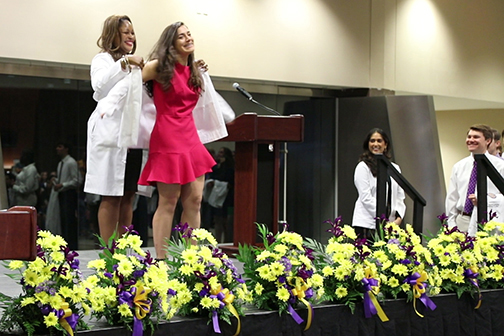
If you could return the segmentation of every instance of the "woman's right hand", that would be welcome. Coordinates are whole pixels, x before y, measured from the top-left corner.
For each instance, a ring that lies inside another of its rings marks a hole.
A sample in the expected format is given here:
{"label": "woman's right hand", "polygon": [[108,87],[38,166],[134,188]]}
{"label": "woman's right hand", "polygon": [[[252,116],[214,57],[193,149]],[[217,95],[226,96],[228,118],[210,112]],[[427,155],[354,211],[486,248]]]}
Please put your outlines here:
{"label": "woman's right hand", "polygon": [[140,67],[142,70],[145,64],[143,57],[134,55],[127,55],[124,57],[127,57],[129,64],[132,65]]}

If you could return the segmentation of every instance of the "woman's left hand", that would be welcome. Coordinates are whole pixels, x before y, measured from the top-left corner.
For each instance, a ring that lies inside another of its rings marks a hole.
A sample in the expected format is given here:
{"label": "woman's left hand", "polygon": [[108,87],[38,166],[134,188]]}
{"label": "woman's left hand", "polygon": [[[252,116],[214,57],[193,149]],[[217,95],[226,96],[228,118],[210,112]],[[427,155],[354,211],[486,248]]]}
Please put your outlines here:
{"label": "woman's left hand", "polygon": [[208,66],[204,60],[200,59],[201,60],[196,60],[197,66],[204,72],[208,71]]}

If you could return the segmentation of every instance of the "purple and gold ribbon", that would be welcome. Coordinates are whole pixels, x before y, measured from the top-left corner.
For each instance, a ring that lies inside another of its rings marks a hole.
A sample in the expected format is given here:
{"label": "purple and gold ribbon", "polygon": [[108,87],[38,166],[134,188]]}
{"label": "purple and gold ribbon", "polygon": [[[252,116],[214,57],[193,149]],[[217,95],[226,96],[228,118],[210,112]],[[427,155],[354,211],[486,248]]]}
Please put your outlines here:
{"label": "purple and gold ribbon", "polygon": [[[305,299],[306,295],[306,291],[310,289],[310,288],[302,278],[296,277],[293,285],[292,278],[289,280],[289,284],[293,287],[291,290],[292,294],[298,298],[308,309],[308,313],[306,325],[304,331],[308,330],[311,326],[313,314],[313,309],[310,303]],[[295,321],[299,324],[303,322],[302,318],[295,311],[289,303],[288,309]]]}
{"label": "purple and gold ribbon", "polygon": [[72,311],[69,307],[69,305],[67,302],[63,302],[60,309],[63,313],[62,317],[58,320],[60,324],[63,328],[70,336],[74,336],[73,329],[77,323],[78,318]]}
{"label": "purple and gold ribbon", "polygon": [[[221,284],[219,287],[220,288],[211,290],[210,293],[218,298],[226,307],[232,315],[236,317],[238,322],[237,326],[237,330],[233,336],[237,336],[241,330],[241,322],[238,313],[232,304],[234,300],[235,296],[226,288],[223,289]],[[212,314],[212,318],[214,330],[217,333],[221,333],[219,325],[218,315],[215,309]]]}
{"label": "purple and gold ribbon", "polygon": [[146,287],[139,283],[135,288],[135,295],[133,299],[133,304],[135,307],[134,323],[133,327],[133,331],[132,336],[139,336],[143,335],[143,324],[141,320],[146,317],[146,315],[150,312],[151,308],[152,301],[147,297],[152,290]]}
{"label": "purple and gold ribbon", "polygon": [[417,311],[416,306],[416,299],[420,299],[420,300],[424,305],[426,307],[433,311],[436,309],[436,306],[432,300],[427,296],[426,291],[426,286],[424,282],[426,281],[428,277],[426,271],[421,271],[421,273],[416,272],[406,278],[404,282],[410,284],[412,288],[414,299],[413,303],[414,309],[417,315],[423,318],[424,316]]}
{"label": "purple and gold ribbon", "polygon": [[364,287],[364,312],[366,318],[370,318],[374,315],[378,314],[378,315],[382,322],[386,322],[390,320],[384,312],[374,294],[372,287],[375,287],[379,285],[378,280],[367,276],[361,280]]}
{"label": "purple and gold ribbon", "polygon": [[476,288],[478,292],[478,302],[474,309],[479,309],[481,305],[482,301],[482,296],[477,278],[479,274],[477,270],[476,266],[472,266],[464,271],[464,275]]}

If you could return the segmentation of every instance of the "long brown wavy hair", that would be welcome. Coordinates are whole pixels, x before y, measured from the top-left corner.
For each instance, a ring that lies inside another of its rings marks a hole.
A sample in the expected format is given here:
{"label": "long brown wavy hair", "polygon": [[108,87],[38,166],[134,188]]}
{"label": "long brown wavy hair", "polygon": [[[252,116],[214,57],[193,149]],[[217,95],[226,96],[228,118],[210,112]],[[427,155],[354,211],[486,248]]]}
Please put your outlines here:
{"label": "long brown wavy hair", "polygon": [[[165,28],[150,54],[149,56],[149,60],[157,59],[158,61],[157,71],[158,75],[156,80],[160,83],[165,91],[170,88],[176,62],[177,62],[177,53],[175,49],[175,42],[178,36],[177,31],[184,23],[179,21],[172,24]],[[191,53],[188,58],[188,64],[191,74],[187,84],[196,92],[200,92],[202,88],[202,79],[197,64],[193,61],[195,61],[194,53]],[[149,89],[150,93],[152,93],[152,82],[146,84]]]}
{"label": "long brown wavy hair", "polygon": [[371,171],[373,176],[376,177],[377,173],[377,162],[373,153],[370,152],[369,147],[369,142],[373,134],[376,133],[380,134],[383,140],[386,145],[383,155],[390,159],[391,159],[391,146],[388,135],[380,128],[374,128],[370,130],[363,143],[363,147],[364,151],[359,158],[359,162],[362,161],[368,166]]}
{"label": "long brown wavy hair", "polygon": [[[120,49],[120,45],[116,45],[117,40],[121,41],[121,35],[120,28],[123,23],[127,22],[132,23],[129,17],[125,15],[111,15],[104,22],[101,36],[98,38],[97,43],[102,52],[108,52],[114,59],[116,61],[123,56],[122,50]],[[133,47],[131,54],[135,53],[137,44],[135,39]]]}

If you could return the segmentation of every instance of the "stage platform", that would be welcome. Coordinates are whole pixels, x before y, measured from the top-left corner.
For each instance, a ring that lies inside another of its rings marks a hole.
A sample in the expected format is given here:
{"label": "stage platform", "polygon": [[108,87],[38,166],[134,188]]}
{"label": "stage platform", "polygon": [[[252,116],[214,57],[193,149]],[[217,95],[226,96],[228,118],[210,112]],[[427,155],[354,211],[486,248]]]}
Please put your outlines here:
{"label": "stage platform", "polygon": [[[260,311],[250,306],[242,320],[241,335],[288,336],[300,335],[360,336],[402,336],[406,335],[431,336],[459,336],[472,335],[481,336],[504,335],[504,290],[484,290],[482,294],[483,300],[480,308],[475,311],[475,301],[467,295],[458,300],[455,294],[444,294],[431,298],[438,307],[433,311],[426,311],[421,303],[417,301],[417,308],[424,318],[419,317],[414,311],[412,302],[408,303],[403,300],[386,300],[381,306],[391,321],[383,322],[376,316],[369,319],[364,318],[363,308],[360,304],[353,315],[345,305],[321,304],[314,306],[313,324],[309,330],[303,332],[304,326],[296,324],[290,315],[279,316],[277,311]],[[157,336],[166,335],[220,335],[214,333],[212,326],[206,319],[194,319],[176,317],[170,321],[161,323],[153,334]],[[88,331],[80,331],[76,333],[88,336],[128,336],[132,334],[124,327],[110,327],[101,321],[91,323],[92,329]],[[3,265],[0,269],[0,292],[11,296],[19,293],[20,287],[12,280],[5,275],[6,271]],[[84,276],[90,275],[91,271],[85,268],[88,261],[97,258],[97,250],[78,251]],[[237,325],[230,326],[221,321],[222,335],[233,335]],[[298,309],[300,316],[306,319],[306,310]],[[147,336],[151,333],[147,331],[143,334]],[[235,262],[240,269],[240,264]]]}

